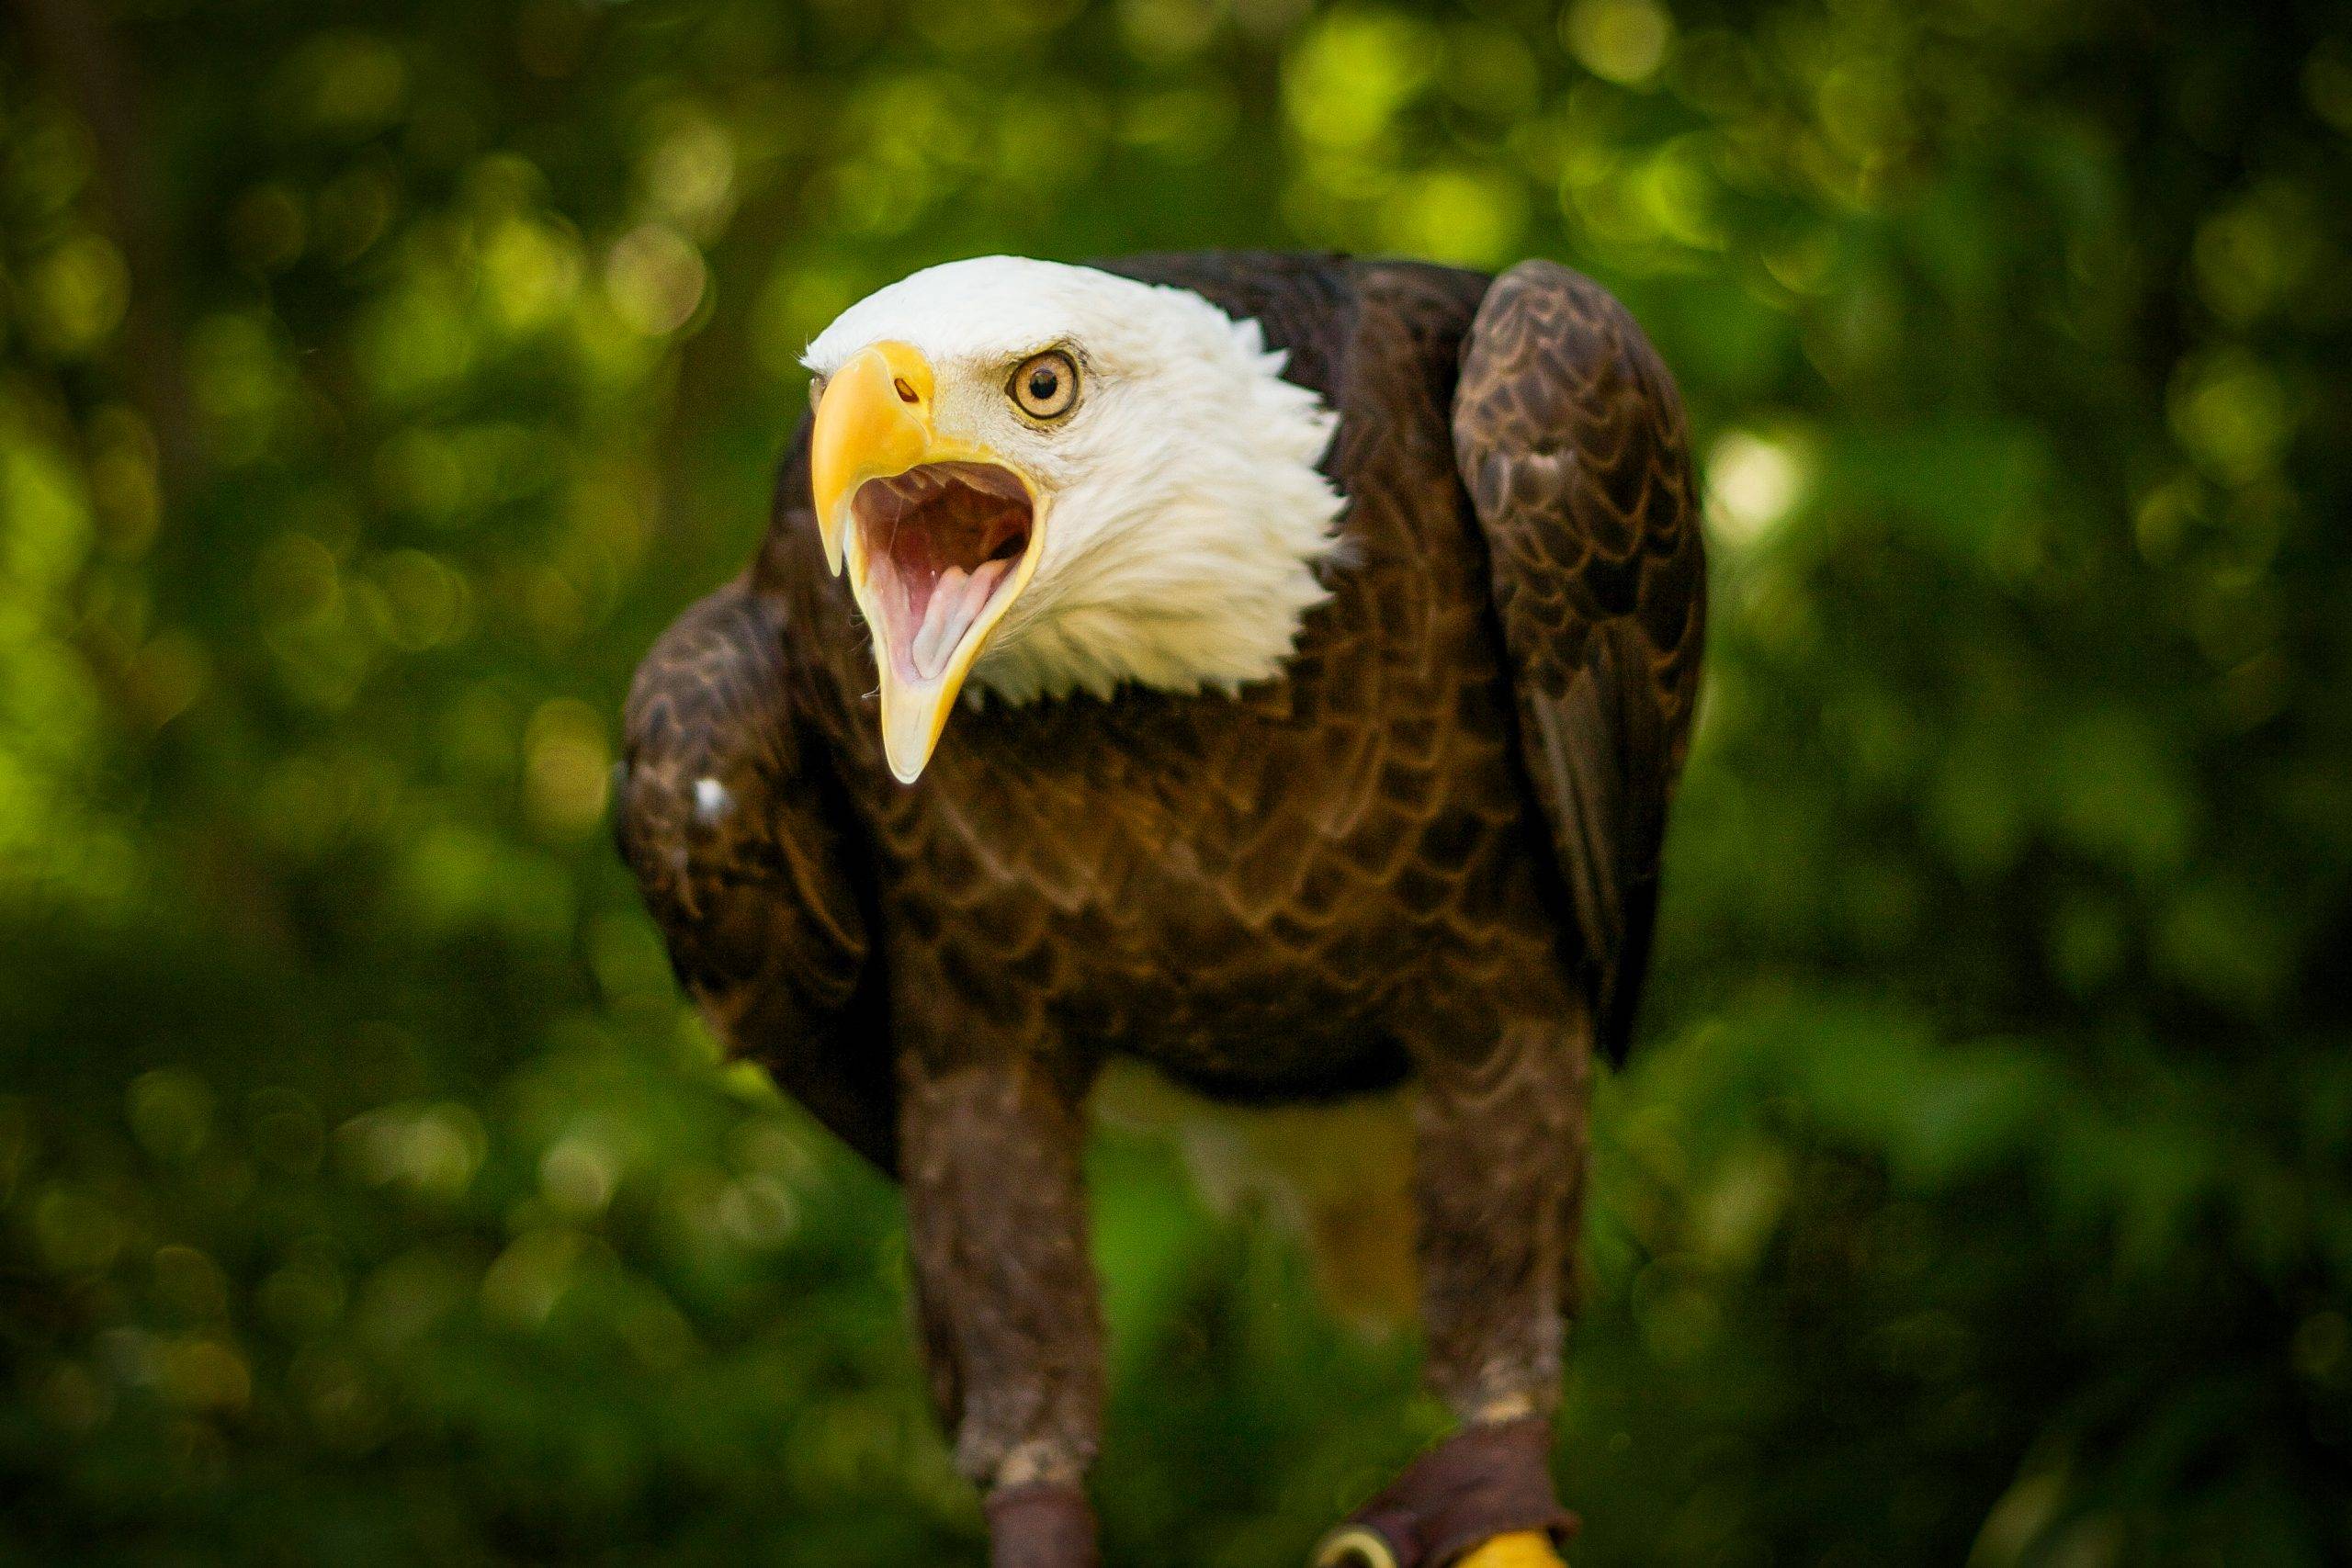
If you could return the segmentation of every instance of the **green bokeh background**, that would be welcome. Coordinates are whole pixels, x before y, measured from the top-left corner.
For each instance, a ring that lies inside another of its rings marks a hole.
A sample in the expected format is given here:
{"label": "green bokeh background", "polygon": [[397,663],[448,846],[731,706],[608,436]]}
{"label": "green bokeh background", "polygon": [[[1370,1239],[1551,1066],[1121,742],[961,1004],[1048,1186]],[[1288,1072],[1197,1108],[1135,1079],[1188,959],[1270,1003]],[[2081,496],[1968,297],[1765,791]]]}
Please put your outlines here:
{"label": "green bokeh background", "polygon": [[[2111,0],[1578,0],[1434,10],[1280,0],[924,0],[901,11],[734,0],[9,1],[0,39],[0,1560],[34,1562],[976,1562],[978,1515],[928,1425],[907,1335],[896,1198],[748,1072],[724,1066],[681,1003],[604,825],[616,711],[629,670],[666,619],[747,558],[803,384],[797,350],[843,303],[922,263],[994,249],[1059,257],[1222,243],[1570,261],[1621,292],[1682,378],[1707,491],[1718,613],[1643,1043],[1600,1103],[1592,1311],[1577,1334],[1559,1460],[1588,1564],[2312,1564],[2352,1560],[2352,19],[2337,6],[2151,7]],[[1099,1492],[1114,1564],[1283,1566],[1432,1428],[1406,1343],[1367,1342],[1324,1319],[1289,1241],[1195,1202],[1166,1150],[1114,1138],[1096,1163],[1117,1384]]]}

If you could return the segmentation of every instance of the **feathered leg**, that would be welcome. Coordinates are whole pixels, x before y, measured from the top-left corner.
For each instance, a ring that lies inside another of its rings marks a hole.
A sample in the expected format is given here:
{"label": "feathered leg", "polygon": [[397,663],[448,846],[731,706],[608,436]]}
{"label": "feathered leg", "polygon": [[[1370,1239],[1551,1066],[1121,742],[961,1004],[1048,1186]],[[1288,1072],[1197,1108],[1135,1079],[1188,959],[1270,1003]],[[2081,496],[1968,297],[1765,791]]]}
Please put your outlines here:
{"label": "feathered leg", "polygon": [[1097,1287],[1089,1258],[1080,1163],[1083,1121],[1071,1099],[1032,1066],[1017,1063],[911,1075],[903,1098],[902,1164],[920,1314],[937,1402],[954,1438],[958,1469],[986,1490],[994,1568],[1091,1568],[1098,1561],[1083,1477],[1099,1447],[1104,1380]]}
{"label": "feathered leg", "polygon": [[1566,1293],[1570,1285],[1584,1156],[1589,1035],[1553,1019],[1511,1021],[1484,1055],[1464,1056],[1458,1047],[1423,1060],[1417,1115],[1416,1179],[1423,1314],[1429,1342],[1426,1379],[1462,1422],[1456,1434],[1425,1454],[1327,1541],[1317,1560],[1329,1568],[1518,1568],[1557,1563],[1552,1547],[1575,1527],[1558,1503],[1548,1471],[1552,1415],[1558,1402]]}

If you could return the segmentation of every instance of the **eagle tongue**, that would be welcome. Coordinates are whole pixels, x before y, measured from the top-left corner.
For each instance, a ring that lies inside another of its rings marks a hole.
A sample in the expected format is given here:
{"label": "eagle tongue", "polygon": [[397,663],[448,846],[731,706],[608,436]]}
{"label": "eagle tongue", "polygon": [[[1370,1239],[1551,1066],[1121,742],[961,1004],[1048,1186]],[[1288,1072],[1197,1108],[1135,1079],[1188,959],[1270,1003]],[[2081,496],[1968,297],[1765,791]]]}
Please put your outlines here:
{"label": "eagle tongue", "polygon": [[934,680],[944,670],[954,646],[953,633],[959,633],[965,617],[959,615],[967,577],[961,567],[950,565],[932,583],[921,623],[912,638],[909,653],[917,675],[925,680]]}
{"label": "eagle tongue", "polygon": [[911,640],[907,655],[918,679],[932,682],[943,675],[957,649],[974,626],[1010,567],[1006,560],[997,559],[983,562],[967,574],[961,567],[949,567],[933,583],[922,622]]}

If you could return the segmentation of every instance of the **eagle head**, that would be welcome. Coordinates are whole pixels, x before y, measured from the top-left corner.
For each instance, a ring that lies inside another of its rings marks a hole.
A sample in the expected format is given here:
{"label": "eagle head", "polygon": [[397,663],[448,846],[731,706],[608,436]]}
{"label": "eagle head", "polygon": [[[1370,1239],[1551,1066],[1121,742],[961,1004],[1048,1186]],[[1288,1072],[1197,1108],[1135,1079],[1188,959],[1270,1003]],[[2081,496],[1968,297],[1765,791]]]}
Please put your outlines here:
{"label": "eagle head", "polygon": [[1337,420],[1316,394],[1282,378],[1285,355],[1268,349],[1257,321],[1231,318],[1198,294],[1087,268],[1005,256],[936,265],[878,291],[844,311],[811,343],[811,501],[829,564],[847,576],[874,644],[885,754],[900,781],[919,777],[967,681],[1012,703],[1085,691],[1102,697],[1125,681],[1180,692],[1231,688],[1276,674],[1294,647],[1302,615],[1326,593],[1317,573],[1343,502],[1319,466]]}

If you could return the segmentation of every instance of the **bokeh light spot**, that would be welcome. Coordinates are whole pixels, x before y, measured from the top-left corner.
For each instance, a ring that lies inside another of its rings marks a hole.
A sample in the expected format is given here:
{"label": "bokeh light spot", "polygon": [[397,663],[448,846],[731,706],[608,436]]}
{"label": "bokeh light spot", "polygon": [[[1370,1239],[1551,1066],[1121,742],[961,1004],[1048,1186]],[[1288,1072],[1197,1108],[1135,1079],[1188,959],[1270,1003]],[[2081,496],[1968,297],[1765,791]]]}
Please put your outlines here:
{"label": "bokeh light spot", "polygon": [[1672,23],[1665,10],[1650,0],[1575,0],[1562,14],[1560,28],[1563,40],[1576,59],[1597,75],[1626,85],[1643,83],[1655,74],[1664,62],[1672,36]]}
{"label": "bokeh light spot", "polygon": [[687,325],[703,301],[707,279],[701,254],[682,234],[663,224],[647,223],[628,231],[610,249],[605,274],[606,288],[622,320],[647,335],[668,335]]}
{"label": "bokeh light spot", "polygon": [[1705,475],[1706,513],[1716,536],[1736,549],[1758,545],[1787,521],[1802,499],[1807,481],[1806,465],[1792,444],[1736,430],[1718,439],[1709,454]]}

